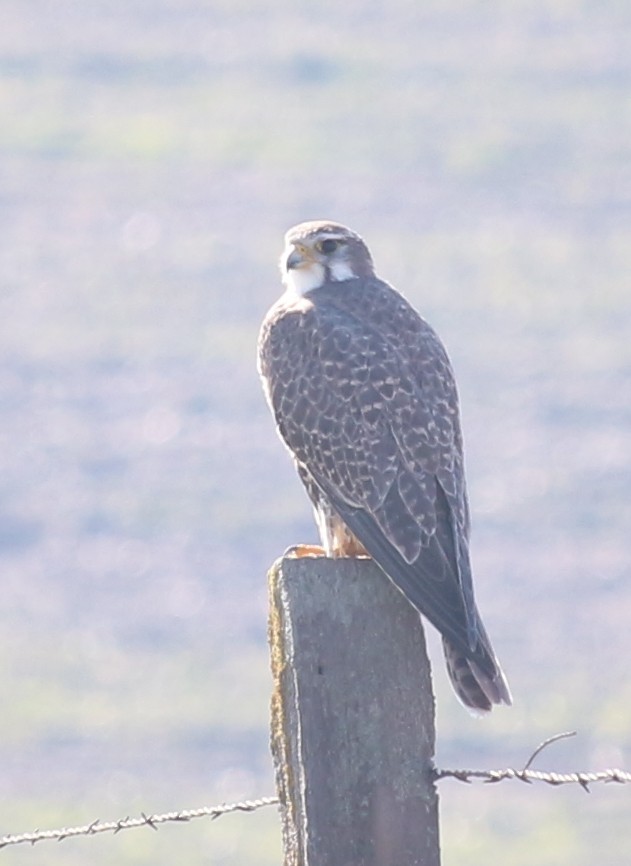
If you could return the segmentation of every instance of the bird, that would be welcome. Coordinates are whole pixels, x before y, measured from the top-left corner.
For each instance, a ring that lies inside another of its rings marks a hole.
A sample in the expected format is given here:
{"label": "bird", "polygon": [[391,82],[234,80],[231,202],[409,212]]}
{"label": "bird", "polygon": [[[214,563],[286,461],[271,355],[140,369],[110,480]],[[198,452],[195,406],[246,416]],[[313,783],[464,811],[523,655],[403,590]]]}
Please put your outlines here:
{"label": "bird", "polygon": [[377,276],[370,250],[360,235],[343,225],[326,219],[300,223],[287,232],[280,263],[284,291],[263,319],[258,340],[258,372],[279,434],[291,455],[314,510],[322,546],[295,546],[294,554],[372,558],[407,599],[441,634],[448,676],[461,703],[475,715],[485,715],[497,704],[512,704],[510,688],[490,642],[475,601],[469,548],[470,516],[466,486],[458,391],[449,357],[438,335],[398,290]]}

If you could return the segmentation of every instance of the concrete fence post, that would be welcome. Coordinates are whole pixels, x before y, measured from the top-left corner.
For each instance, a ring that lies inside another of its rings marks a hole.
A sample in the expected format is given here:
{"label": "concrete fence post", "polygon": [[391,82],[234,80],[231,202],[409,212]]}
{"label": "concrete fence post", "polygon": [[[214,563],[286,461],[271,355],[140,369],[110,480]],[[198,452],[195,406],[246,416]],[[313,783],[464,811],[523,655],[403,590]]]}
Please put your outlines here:
{"label": "concrete fence post", "polygon": [[270,571],[270,647],[274,683],[271,739],[281,811],[285,866],[439,866],[438,798],[432,776],[434,748],[434,699],[422,625],[419,616],[374,563],[368,559],[283,558]]}

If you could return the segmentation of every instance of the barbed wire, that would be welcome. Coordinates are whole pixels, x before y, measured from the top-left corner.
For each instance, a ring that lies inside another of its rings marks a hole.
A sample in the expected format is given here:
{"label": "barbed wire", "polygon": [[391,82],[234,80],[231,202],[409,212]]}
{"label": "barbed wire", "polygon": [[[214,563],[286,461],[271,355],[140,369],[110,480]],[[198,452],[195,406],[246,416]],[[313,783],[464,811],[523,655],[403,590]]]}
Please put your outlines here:
{"label": "barbed wire", "polygon": [[0,848],[23,843],[33,844],[46,840],[61,841],[70,837],[83,836],[90,836],[106,832],[118,833],[123,830],[144,826],[157,830],[159,825],[171,822],[186,823],[196,818],[209,817],[214,820],[228,813],[241,812],[252,812],[279,802],[277,797],[263,797],[257,799],[194,809],[147,815],[143,812],[140,817],[128,817],[114,821],[101,822],[99,818],[87,825],[42,831],[38,829],[22,834],[11,834],[0,837]]}
{"label": "barbed wire", "polygon": [[539,781],[554,786],[559,786],[565,784],[577,784],[589,794],[589,785],[598,782],[631,783],[631,772],[615,769],[609,769],[597,772],[580,772],[562,773],[531,770],[531,766],[536,757],[548,746],[560,740],[576,736],[576,731],[568,731],[551,736],[540,743],[530,756],[523,768],[519,770],[512,768],[493,770],[434,769],[433,776],[436,781],[446,778],[453,778],[462,782],[469,783],[476,779],[480,779],[487,783],[495,783],[510,779],[517,779],[528,784]]}
{"label": "barbed wire", "polygon": [[453,778],[468,784],[477,778],[487,783],[501,782],[507,779],[517,779],[523,782],[530,783],[539,781],[554,786],[559,786],[565,784],[578,784],[589,793],[589,785],[598,782],[604,782],[631,783],[631,773],[617,769],[609,769],[597,772],[582,772],[562,773],[528,770],[517,770],[513,768],[493,770],[465,770],[461,769],[453,770],[434,770],[434,780],[440,780],[446,778]]}
{"label": "barbed wire", "polygon": [[[48,830],[36,830],[21,834],[8,834],[0,837],[0,848],[25,843],[33,844],[46,840],[61,841],[68,838],[110,832],[115,834],[123,830],[146,826],[157,831],[159,825],[169,823],[187,823],[196,818],[209,817],[214,820],[226,814],[237,812],[251,813],[268,806],[279,804],[279,797],[271,796],[232,803],[149,815],[142,812],[140,817],[128,817],[114,821],[102,821],[98,819],[86,825]],[[561,773],[535,770],[530,769],[535,758],[550,744],[575,735],[574,731],[560,733],[545,740],[535,749],[522,769],[511,768],[492,770],[458,769],[434,769],[432,773],[435,782],[449,777],[468,784],[477,779],[487,783],[495,783],[510,779],[516,779],[526,783],[541,782],[554,786],[576,784],[589,793],[589,785],[598,782],[631,783],[631,772],[615,769],[592,772]]]}

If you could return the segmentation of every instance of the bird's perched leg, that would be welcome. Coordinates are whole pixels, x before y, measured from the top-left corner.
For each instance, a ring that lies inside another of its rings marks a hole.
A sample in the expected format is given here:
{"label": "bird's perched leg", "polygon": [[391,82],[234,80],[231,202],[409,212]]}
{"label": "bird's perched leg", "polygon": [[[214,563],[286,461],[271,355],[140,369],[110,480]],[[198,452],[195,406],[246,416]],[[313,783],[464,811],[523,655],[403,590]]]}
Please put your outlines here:
{"label": "bird's perched leg", "polygon": [[289,547],[284,553],[284,557],[292,558],[313,557],[311,558],[322,557],[326,557],[326,551],[322,546],[310,544],[297,544]]}

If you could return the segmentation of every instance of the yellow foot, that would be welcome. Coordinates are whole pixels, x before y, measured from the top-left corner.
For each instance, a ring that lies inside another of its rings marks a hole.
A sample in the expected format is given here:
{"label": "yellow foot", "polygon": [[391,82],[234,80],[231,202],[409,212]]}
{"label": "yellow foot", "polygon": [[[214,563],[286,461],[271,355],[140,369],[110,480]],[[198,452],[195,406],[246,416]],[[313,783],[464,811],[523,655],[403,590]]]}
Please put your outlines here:
{"label": "yellow foot", "polygon": [[311,557],[325,557],[326,555],[324,548],[318,545],[304,544],[299,544],[289,547],[284,553],[284,557],[294,558]]}

